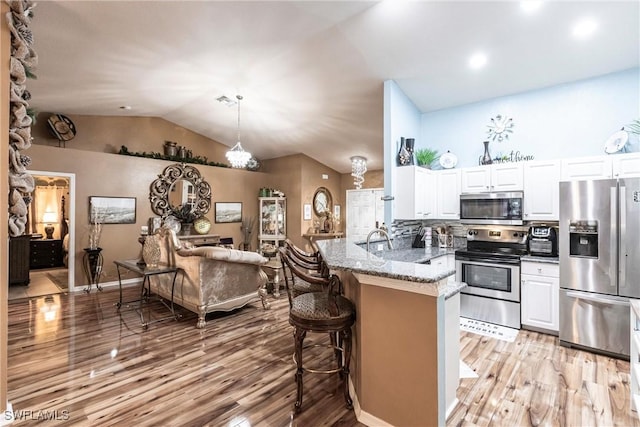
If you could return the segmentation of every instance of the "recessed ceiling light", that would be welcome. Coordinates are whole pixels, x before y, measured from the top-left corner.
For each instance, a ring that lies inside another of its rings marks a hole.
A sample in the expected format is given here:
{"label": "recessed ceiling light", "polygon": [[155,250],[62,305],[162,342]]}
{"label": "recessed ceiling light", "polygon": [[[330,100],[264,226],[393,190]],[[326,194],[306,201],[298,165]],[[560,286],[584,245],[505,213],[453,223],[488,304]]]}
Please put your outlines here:
{"label": "recessed ceiling light", "polygon": [[123,110],[131,110],[132,108],[132,107],[128,105],[126,105],[118,107]]}
{"label": "recessed ceiling light", "polygon": [[483,53],[479,52],[472,55],[469,60],[469,66],[473,69],[479,69],[485,66],[487,62],[487,56]]}
{"label": "recessed ceiling light", "polygon": [[586,18],[579,21],[573,26],[572,33],[574,37],[580,39],[584,39],[588,37],[594,33],[598,26],[597,22],[590,18]]}
{"label": "recessed ceiling light", "polygon": [[542,1],[534,0],[525,0],[520,2],[520,5],[522,10],[527,13],[532,13],[536,11],[541,7],[542,3]]}

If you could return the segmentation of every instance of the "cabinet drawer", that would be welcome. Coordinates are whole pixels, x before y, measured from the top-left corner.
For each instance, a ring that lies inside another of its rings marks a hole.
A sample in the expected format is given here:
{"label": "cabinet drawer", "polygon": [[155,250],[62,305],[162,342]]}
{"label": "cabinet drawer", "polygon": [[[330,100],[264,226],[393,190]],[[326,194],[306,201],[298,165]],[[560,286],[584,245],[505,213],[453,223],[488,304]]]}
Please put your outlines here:
{"label": "cabinet drawer", "polygon": [[521,267],[521,274],[525,274],[545,276],[554,277],[559,277],[559,265],[554,263],[527,262],[522,262]]}

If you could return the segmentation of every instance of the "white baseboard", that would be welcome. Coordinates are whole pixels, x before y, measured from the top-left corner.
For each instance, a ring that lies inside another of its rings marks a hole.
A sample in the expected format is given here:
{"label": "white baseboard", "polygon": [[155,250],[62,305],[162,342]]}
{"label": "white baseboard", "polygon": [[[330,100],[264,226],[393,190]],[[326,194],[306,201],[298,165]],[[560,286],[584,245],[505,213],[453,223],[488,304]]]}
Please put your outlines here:
{"label": "white baseboard", "polygon": [[[130,285],[141,283],[144,278],[141,277],[137,278],[126,279],[122,280],[122,286],[124,287]],[[112,281],[103,283],[99,283],[101,288],[118,288],[120,283],[116,280],[117,281]],[[85,285],[74,287],[73,293],[81,292],[85,292],[85,289],[90,285]],[[92,292],[96,287],[92,285]]]}
{"label": "white baseboard", "polygon": [[392,425],[362,410],[360,406],[359,401],[352,382],[349,376],[349,389],[353,402],[354,412],[356,416],[357,421],[367,426],[378,427],[393,427]]}
{"label": "white baseboard", "polygon": [[445,416],[445,419],[447,419],[456,407],[459,402],[459,399],[456,397],[449,407],[447,408]]}

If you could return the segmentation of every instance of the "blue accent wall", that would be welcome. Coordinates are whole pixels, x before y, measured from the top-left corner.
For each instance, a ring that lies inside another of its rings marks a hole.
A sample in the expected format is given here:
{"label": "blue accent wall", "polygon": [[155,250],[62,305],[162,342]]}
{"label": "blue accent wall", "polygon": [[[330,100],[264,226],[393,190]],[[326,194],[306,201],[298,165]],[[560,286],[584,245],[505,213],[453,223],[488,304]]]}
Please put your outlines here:
{"label": "blue accent wall", "polygon": [[[384,177],[385,195],[393,195],[393,177],[396,164],[396,157],[399,147],[401,137],[419,139],[421,131],[421,113],[414,104],[404,93],[394,81],[389,80],[384,82]],[[391,202],[385,202],[385,223],[390,225],[392,221]]]}
{"label": "blue accent wall", "polygon": [[[640,116],[640,68],[628,70],[588,79],[428,113],[421,114],[420,137],[416,139],[416,148],[433,147],[444,153],[449,150],[458,157],[458,167],[477,166],[479,157],[483,154],[483,141],[487,139],[487,126],[492,118],[499,114],[513,118],[515,126],[508,141],[490,143],[490,152],[492,156],[520,151],[522,155],[534,155],[536,160],[597,155],[604,154],[603,145],[610,135]],[[385,82],[385,106],[387,101],[387,83],[390,83],[391,115],[385,114],[385,145],[388,119],[391,130],[390,138],[392,142],[415,131],[415,116],[417,109],[403,94],[394,82]],[[391,165],[385,162],[385,193],[390,194],[386,187],[387,175]],[[638,151],[638,140],[635,136],[631,144],[632,151]]]}

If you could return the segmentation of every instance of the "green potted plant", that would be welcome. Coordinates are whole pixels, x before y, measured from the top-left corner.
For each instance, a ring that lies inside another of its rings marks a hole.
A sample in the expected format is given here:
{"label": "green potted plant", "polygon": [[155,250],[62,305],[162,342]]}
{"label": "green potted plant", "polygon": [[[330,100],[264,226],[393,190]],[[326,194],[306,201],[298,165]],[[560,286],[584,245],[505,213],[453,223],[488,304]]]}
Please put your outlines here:
{"label": "green potted plant", "polygon": [[181,222],[181,229],[180,234],[186,235],[190,234],[192,224],[198,217],[192,205],[188,203],[185,203],[178,207],[172,209],[172,215]]}
{"label": "green potted plant", "polygon": [[438,150],[434,149],[426,148],[416,149],[415,154],[418,165],[430,169],[433,162],[439,158]]}

